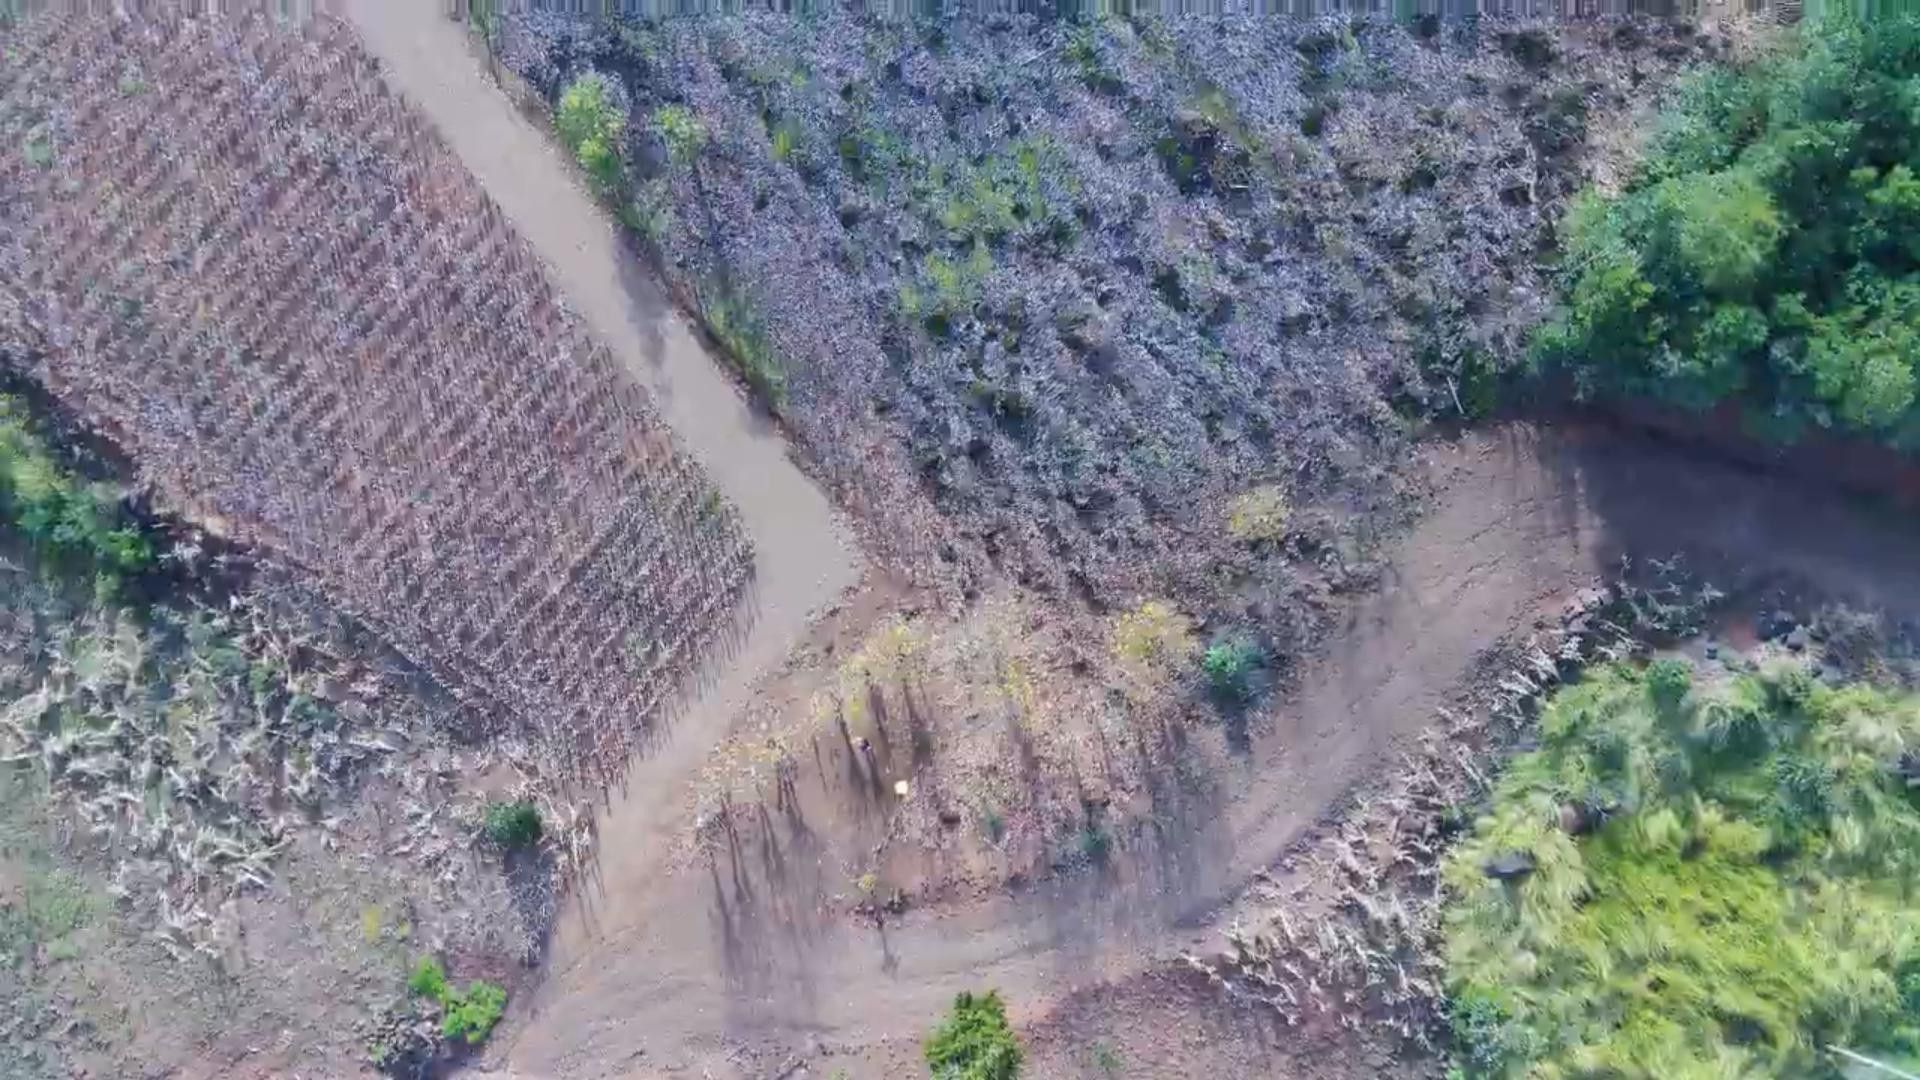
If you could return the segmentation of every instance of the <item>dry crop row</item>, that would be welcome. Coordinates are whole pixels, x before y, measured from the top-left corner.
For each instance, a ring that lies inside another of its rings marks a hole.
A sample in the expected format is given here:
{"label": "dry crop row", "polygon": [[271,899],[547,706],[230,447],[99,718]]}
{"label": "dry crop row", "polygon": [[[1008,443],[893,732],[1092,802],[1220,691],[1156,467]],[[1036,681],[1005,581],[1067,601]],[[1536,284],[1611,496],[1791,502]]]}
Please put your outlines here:
{"label": "dry crop row", "polygon": [[639,391],[556,298],[532,255],[453,157],[382,87],[373,64],[343,27],[325,20],[297,31],[258,18],[238,21],[36,21],[6,35],[0,90],[0,346],[123,446],[159,490],[197,515],[304,568],[336,604],[379,627],[401,649],[483,703],[522,719],[556,767],[583,776],[614,766],[705,645],[727,631],[752,563],[734,515],[674,443]]}

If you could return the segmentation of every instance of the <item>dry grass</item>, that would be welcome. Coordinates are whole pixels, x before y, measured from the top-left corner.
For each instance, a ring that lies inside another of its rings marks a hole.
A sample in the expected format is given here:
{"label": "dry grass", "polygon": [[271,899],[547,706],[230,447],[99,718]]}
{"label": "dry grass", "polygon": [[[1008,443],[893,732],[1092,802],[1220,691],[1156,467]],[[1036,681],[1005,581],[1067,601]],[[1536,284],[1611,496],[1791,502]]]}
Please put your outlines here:
{"label": "dry grass", "polygon": [[49,19],[7,32],[0,76],[0,180],[12,194],[0,220],[0,346],[122,446],[163,494],[188,513],[301,566],[336,605],[370,622],[418,664],[526,725],[552,771],[599,777],[619,768],[639,727],[667,701],[702,649],[725,631],[752,564],[734,515],[676,446],[637,388],[553,295],[536,260],[458,164],[386,90],[348,32],[324,19],[297,33],[267,20],[176,22]]}

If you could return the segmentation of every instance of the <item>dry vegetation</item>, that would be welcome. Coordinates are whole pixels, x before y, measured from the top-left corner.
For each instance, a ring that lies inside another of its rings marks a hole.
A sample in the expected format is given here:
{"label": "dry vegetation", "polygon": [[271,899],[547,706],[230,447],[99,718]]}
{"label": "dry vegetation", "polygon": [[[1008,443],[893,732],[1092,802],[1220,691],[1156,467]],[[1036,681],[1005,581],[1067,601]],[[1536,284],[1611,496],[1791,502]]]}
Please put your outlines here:
{"label": "dry vegetation", "polygon": [[1291,639],[1284,614],[1244,616],[1249,591],[1222,586],[1217,569],[1245,539],[1218,525],[1245,491],[1273,489],[1300,505],[1391,517],[1394,471],[1417,416],[1480,412],[1550,296],[1536,259],[1556,210],[1584,176],[1587,126],[1626,109],[1709,43],[1683,28],[1446,28],[1425,36],[1386,23],[1205,18],[1069,21],[1007,17],[912,23],[837,15],[619,22],[536,15],[504,19],[499,54],[561,109],[599,114],[592,145],[575,144],[615,208],[658,249],[668,274],[755,384],[779,383],[770,399],[819,471],[870,524],[874,546],[954,593],[971,596],[1005,581],[1117,607],[1139,593],[1169,595],[1195,615],[1228,615],[1259,635]]}
{"label": "dry vegetation", "polygon": [[[677,447],[646,401],[549,289],[540,266],[463,169],[389,93],[343,26],[236,19],[42,19],[0,28],[0,359],[24,397],[0,407],[0,868],[0,1074],[35,1078],[77,1075],[351,1075],[371,1058],[396,1075],[424,1075],[481,1038],[544,952],[562,888],[593,848],[583,785],[612,778],[711,648],[726,648],[753,565],[734,512]],[[446,985],[408,994],[407,973],[423,955],[445,963]],[[493,836],[489,808],[532,807],[508,843]]]}
{"label": "dry vegetation", "polygon": [[328,21],[297,34],[266,20],[214,22],[35,20],[7,34],[8,63],[0,71],[0,178],[12,194],[0,215],[0,329],[8,355],[120,444],[169,503],[301,567],[335,604],[377,626],[395,645],[529,740],[550,773],[608,777],[707,646],[725,639],[752,562],[732,512],[675,445],[640,394],[548,289],[537,262],[463,170],[386,91],[348,32]]}

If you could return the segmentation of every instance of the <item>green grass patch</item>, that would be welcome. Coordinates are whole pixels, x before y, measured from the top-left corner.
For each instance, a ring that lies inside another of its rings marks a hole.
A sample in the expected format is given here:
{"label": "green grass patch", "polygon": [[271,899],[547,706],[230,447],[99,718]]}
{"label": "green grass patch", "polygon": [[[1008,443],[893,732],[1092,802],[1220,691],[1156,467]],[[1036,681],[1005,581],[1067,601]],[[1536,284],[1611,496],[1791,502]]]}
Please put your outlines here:
{"label": "green grass patch", "polygon": [[1797,670],[1738,677],[1714,687],[1696,685],[1684,663],[1664,661],[1645,669],[1609,666],[1557,695],[1542,712],[1539,749],[1516,758],[1494,791],[1491,808],[1447,860],[1446,960],[1458,1065],[1470,1077],[1840,1077],[1828,1047],[1837,1044],[1891,1060],[1920,1050],[1920,806],[1907,780],[1920,764],[1920,702],[1863,687],[1829,688]]}

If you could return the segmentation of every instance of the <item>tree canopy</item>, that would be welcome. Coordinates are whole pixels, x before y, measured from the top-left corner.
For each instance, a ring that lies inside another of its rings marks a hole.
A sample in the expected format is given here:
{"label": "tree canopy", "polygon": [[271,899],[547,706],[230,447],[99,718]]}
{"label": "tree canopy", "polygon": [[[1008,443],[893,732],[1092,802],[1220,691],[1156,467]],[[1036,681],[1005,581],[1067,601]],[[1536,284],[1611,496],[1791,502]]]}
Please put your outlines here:
{"label": "tree canopy", "polygon": [[1561,311],[1535,337],[1536,359],[1574,374],[1583,392],[1643,395],[1697,409],[1736,399],[1762,431],[1788,438],[1812,425],[1867,435],[1906,449],[1920,444],[1914,363],[1920,355],[1920,18],[1888,17],[1866,23],[1838,14],[1807,27],[1752,64],[1704,71],[1685,84],[1663,119],[1639,175],[1617,198],[1588,192],[1571,209],[1563,233],[1566,293]]}

